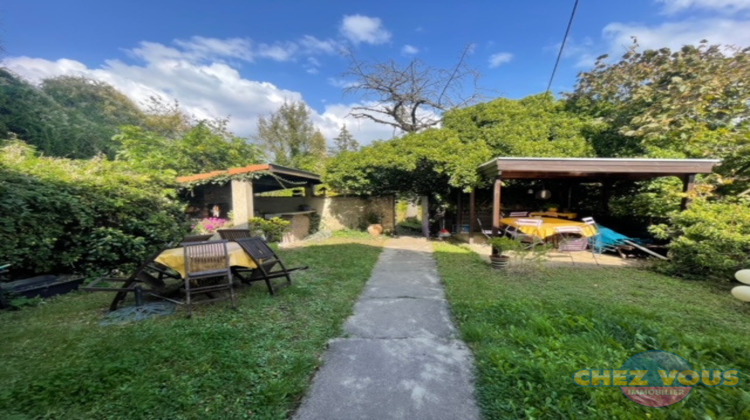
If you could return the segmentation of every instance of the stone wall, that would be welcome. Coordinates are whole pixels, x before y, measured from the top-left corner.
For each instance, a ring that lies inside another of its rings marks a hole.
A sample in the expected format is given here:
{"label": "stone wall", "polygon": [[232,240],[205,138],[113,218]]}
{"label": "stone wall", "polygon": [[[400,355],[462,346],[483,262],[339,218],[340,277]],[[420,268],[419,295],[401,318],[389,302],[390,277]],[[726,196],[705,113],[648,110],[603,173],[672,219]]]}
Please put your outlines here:
{"label": "stone wall", "polygon": [[385,230],[394,230],[395,208],[394,196],[365,198],[355,197],[255,197],[255,208],[256,214],[278,213],[300,211],[300,206],[307,205],[321,216],[320,230],[359,229],[366,219],[367,213],[373,213],[379,216]]}

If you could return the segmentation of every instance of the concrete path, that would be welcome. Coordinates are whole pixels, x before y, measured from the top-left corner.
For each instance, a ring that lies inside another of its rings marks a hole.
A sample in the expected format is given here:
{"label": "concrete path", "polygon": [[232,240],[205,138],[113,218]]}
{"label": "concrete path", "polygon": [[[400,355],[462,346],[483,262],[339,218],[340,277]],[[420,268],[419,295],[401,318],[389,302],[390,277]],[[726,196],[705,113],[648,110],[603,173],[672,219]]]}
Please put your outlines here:
{"label": "concrete path", "polygon": [[332,340],[325,355],[323,365],[316,375],[311,388],[294,418],[298,420],[319,419],[452,419],[479,419],[479,412],[474,397],[472,357],[464,343],[457,338],[432,254],[432,245],[423,238],[402,237],[388,240],[362,295],[345,325],[346,337]]}

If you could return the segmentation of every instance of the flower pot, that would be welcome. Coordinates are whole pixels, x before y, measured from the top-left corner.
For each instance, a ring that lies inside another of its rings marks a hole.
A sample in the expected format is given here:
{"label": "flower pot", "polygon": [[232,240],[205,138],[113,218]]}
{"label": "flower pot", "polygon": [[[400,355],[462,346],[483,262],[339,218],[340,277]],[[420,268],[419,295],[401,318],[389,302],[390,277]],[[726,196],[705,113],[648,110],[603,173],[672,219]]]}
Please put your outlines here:
{"label": "flower pot", "polygon": [[367,229],[368,233],[372,236],[378,236],[383,233],[383,229],[382,225],[378,224],[372,224],[367,227]]}
{"label": "flower pot", "polygon": [[490,256],[491,264],[492,268],[497,269],[502,269],[506,268],[509,262],[510,258],[510,256],[506,255],[492,255]]}

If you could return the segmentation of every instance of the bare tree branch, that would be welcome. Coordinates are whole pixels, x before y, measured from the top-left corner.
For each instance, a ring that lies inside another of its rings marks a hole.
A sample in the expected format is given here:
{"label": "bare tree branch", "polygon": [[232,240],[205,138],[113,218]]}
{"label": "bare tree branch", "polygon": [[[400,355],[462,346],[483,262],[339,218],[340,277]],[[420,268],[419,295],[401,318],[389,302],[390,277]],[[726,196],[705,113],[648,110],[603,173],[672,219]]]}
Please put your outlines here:
{"label": "bare tree branch", "polygon": [[[355,82],[343,90],[350,94],[359,94],[364,102],[374,102],[374,104],[355,107],[350,114],[356,118],[366,118],[378,123],[389,125],[405,132],[416,132],[439,124],[442,112],[457,107],[464,106],[477,100],[479,96],[476,90],[476,82],[479,76],[478,72],[466,66],[465,60],[471,50],[468,45],[463,51],[457,64],[450,70],[440,69],[428,66],[416,59],[403,66],[392,60],[386,62],[372,63],[360,61],[350,52],[350,64],[345,76],[353,78]],[[463,97],[464,91],[463,82],[470,80],[475,84],[467,97]]]}

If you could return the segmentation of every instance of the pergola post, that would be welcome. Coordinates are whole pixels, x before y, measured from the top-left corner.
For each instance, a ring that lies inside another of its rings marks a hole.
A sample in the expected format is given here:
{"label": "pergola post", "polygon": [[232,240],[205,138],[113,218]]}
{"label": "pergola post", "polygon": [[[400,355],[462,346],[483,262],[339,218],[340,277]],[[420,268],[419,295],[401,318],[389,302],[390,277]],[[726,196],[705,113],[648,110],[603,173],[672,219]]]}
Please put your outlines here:
{"label": "pergola post", "polygon": [[470,227],[469,232],[469,243],[473,245],[473,236],[476,226],[476,217],[475,194],[475,190],[473,187],[470,193],[469,208],[470,218],[469,223]]}
{"label": "pergola post", "polygon": [[682,198],[681,205],[681,210],[686,210],[691,200],[689,197],[689,193],[693,191],[695,187],[695,182],[696,174],[690,174],[682,177],[683,187],[683,193],[685,193],[685,197]]}
{"label": "pergola post", "polygon": [[254,216],[254,205],[253,186],[252,181],[232,180],[231,183],[233,226],[239,228],[248,228],[248,219]]}
{"label": "pergola post", "polygon": [[494,184],[493,200],[492,217],[492,232],[493,236],[497,236],[500,229],[501,197],[501,193],[502,183],[501,176],[498,175],[495,179]]}

